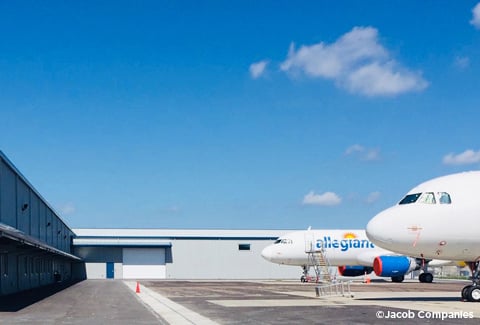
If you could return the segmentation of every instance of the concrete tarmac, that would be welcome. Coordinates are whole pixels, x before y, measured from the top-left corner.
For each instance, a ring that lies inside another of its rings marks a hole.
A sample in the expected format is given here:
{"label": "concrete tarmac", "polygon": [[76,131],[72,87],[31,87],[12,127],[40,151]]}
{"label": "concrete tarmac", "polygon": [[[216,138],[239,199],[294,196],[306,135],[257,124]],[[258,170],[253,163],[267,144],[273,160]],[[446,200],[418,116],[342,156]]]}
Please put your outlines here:
{"label": "concrete tarmac", "polygon": [[392,322],[410,324],[414,322],[452,324],[478,324],[480,320],[480,305],[476,303],[462,302],[460,298],[460,290],[469,282],[449,281],[439,281],[429,284],[420,283],[415,280],[402,283],[395,283],[381,281],[365,284],[359,281],[351,284],[351,291],[354,295],[316,297],[315,284],[292,281],[142,281],[144,286],[162,296],[162,298],[180,305],[192,312],[200,314],[209,321],[221,324],[388,324]]}
{"label": "concrete tarmac", "polygon": [[110,280],[87,280],[76,284],[15,312],[0,312],[0,324],[160,324],[167,324],[161,318],[144,304],[122,281]]}
{"label": "concrete tarmac", "polygon": [[351,284],[351,291],[355,297],[337,295],[333,296],[316,297],[315,284],[292,281],[178,281],[171,280],[155,281],[140,281],[140,293],[135,293],[136,281],[106,280],[86,280],[17,311],[0,312],[0,324],[194,324],[367,324],[414,323],[412,322],[451,324],[478,324],[480,320],[480,304],[460,301],[460,289],[469,282],[449,281],[439,281],[429,284],[422,284],[415,281],[407,281],[403,283],[394,283],[382,281],[365,284],[357,282]]}

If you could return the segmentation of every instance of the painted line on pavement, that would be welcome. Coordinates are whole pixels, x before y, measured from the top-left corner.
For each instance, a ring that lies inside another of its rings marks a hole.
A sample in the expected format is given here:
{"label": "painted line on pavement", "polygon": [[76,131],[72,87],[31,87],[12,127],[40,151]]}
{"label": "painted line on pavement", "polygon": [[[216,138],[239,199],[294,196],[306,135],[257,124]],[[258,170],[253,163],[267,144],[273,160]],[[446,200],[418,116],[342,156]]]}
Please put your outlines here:
{"label": "painted line on pavement", "polygon": [[[156,292],[140,284],[140,293],[136,293],[137,297],[139,298],[162,318],[170,324],[177,324],[181,325],[186,324],[213,325],[219,325],[216,322],[176,303]],[[136,291],[136,281],[122,281],[134,292]]]}

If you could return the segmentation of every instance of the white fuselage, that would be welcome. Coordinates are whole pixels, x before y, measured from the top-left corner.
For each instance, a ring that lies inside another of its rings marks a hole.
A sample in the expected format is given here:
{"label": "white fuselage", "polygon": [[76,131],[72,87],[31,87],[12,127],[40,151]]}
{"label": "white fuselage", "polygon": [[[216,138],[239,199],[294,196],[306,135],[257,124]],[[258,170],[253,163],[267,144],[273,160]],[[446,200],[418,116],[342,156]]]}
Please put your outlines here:
{"label": "white fuselage", "polygon": [[409,191],[404,199],[398,204],[379,213],[367,224],[366,231],[369,239],[376,244],[386,249],[403,254],[430,259],[439,259],[463,261],[477,261],[480,257],[480,172],[467,172],[436,178],[421,184]]}
{"label": "white fuselage", "polygon": [[392,255],[393,253],[376,246],[367,238],[364,230],[310,230],[294,232],[283,236],[277,239],[274,244],[267,246],[262,252],[262,256],[268,261],[279,264],[304,266],[309,264],[308,253],[324,249],[324,254],[331,266],[359,265],[366,266],[372,266],[376,256],[383,255]]}

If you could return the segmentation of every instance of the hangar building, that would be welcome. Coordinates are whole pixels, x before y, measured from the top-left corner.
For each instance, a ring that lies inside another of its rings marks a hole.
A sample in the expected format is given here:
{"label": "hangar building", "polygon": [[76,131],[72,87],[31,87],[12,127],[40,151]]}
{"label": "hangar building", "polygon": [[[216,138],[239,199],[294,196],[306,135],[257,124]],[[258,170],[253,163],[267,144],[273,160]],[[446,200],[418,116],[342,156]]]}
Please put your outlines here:
{"label": "hangar building", "polygon": [[167,229],[73,229],[77,236],[73,239],[74,253],[85,260],[87,278],[94,279],[112,278],[119,279],[248,279],[299,278],[301,274],[301,267],[277,265],[266,261],[261,257],[262,249],[273,242],[276,238],[290,231],[284,230],[221,230]]}
{"label": "hangar building", "polygon": [[0,150],[0,296],[6,295],[60,282],[75,282],[86,278],[139,279],[254,279],[277,278],[297,278],[302,271],[297,267],[276,265],[262,259],[261,250],[289,230],[220,230],[166,229],[80,229],[72,230],[4,154]]}
{"label": "hangar building", "polygon": [[0,150],[0,296],[54,283],[55,282],[65,280],[69,281],[75,278],[74,271],[81,259],[73,255],[71,245],[74,233]]}

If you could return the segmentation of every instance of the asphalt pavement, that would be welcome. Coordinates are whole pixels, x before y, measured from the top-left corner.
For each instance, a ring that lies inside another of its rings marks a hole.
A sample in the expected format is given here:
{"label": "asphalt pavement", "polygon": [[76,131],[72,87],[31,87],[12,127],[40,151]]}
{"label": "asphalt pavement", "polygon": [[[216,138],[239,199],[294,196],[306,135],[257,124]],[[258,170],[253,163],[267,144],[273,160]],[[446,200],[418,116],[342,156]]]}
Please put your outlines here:
{"label": "asphalt pavement", "polygon": [[140,293],[136,293],[137,281],[107,280],[87,280],[58,291],[62,287],[46,287],[41,290],[0,299],[0,324],[208,324],[386,324],[397,323],[410,324],[414,322],[437,324],[479,324],[479,303],[461,302],[459,290],[468,282],[452,281],[439,281],[429,284],[408,281],[401,283],[382,281],[366,284],[359,282],[351,284],[352,295],[315,296],[317,284],[294,281],[227,281],[171,280],[139,281]]}
{"label": "asphalt pavement", "polygon": [[[167,324],[163,320],[139,299],[122,281],[110,280],[86,280],[73,285],[61,291],[55,292],[42,298],[42,290],[52,290],[52,288],[44,288],[35,294],[30,292],[30,296],[36,296],[39,300],[28,305],[18,299],[17,304],[20,308],[14,308],[14,304],[3,300],[3,306],[10,305],[10,308],[3,308],[3,310],[9,309],[11,311],[0,311],[0,324]],[[27,300],[31,302],[31,297]]]}

